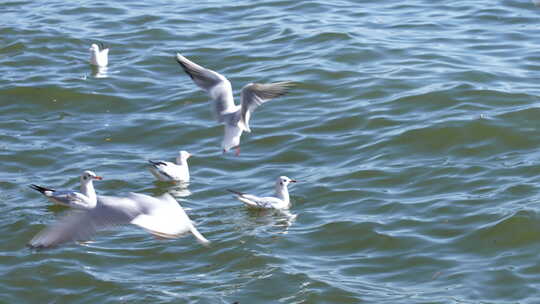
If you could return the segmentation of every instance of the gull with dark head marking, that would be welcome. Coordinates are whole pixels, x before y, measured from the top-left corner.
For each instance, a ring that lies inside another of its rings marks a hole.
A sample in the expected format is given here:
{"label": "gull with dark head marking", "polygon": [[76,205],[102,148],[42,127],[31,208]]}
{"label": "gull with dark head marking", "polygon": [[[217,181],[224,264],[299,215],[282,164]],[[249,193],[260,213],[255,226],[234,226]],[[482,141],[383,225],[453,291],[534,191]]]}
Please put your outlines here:
{"label": "gull with dark head marking", "polygon": [[69,241],[87,241],[99,230],[104,228],[131,223],[144,229],[158,238],[165,238],[169,239],[178,238],[190,231],[201,244],[206,245],[210,242],[198,231],[179,203],[168,193],[160,197],[152,197],[147,195],[135,193],[129,193],[128,197],[98,196],[97,204],[94,208],[86,210],[74,210],[62,218],[56,223],[46,228],[40,232],[30,241],[28,245],[35,248],[46,248],[56,246]]}
{"label": "gull with dark head marking", "polygon": [[90,58],[90,63],[95,66],[102,67],[106,67],[108,64],[108,56],[109,48],[105,48],[104,44],[103,43],[99,43],[99,47],[97,44],[92,44],[89,50],[91,55]]}
{"label": "gull with dark head marking", "polygon": [[260,197],[252,195],[229,189],[226,189],[230,192],[234,194],[237,199],[244,203],[247,207],[259,209],[289,209],[291,205],[290,200],[288,189],[289,183],[294,183],[297,181],[285,176],[281,176],[277,178],[275,186],[275,197]]}
{"label": "gull with dark head marking", "polygon": [[96,207],[97,197],[93,184],[93,180],[102,180],[102,177],[98,176],[92,171],[84,171],[80,178],[81,185],[80,186],[80,192],[69,190],[57,190],[33,184],[29,187],[40,192],[53,203],[75,208],[84,209],[90,209]]}
{"label": "gull with dark head marking", "polygon": [[158,180],[163,181],[183,182],[185,183],[189,182],[190,178],[189,169],[187,161],[192,155],[186,151],[180,151],[176,159],[176,164],[171,162],[163,161],[155,161],[149,160],[150,165],[149,170]]}
{"label": "gull with dark head marking", "polygon": [[243,87],[241,93],[241,104],[237,106],[234,102],[232,87],[228,79],[222,75],[212,70],[203,67],[191,61],[177,52],[176,59],[183,69],[199,87],[207,92],[214,101],[214,108],[218,122],[225,124],[224,137],[222,143],[223,153],[227,152],[230,148],[236,148],[236,155],[240,154],[240,138],[243,131],[250,132],[249,121],[253,112],[257,107],[270,100],[285,94],[293,84],[292,82],[278,82],[265,84],[257,83],[250,83]]}

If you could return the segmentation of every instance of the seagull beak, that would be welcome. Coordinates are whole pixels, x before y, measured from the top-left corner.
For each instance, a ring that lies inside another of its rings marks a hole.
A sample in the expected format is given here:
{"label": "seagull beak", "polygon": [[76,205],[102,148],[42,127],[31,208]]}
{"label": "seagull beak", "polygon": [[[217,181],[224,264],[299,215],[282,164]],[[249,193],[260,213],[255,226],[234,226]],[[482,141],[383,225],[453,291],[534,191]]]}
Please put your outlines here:
{"label": "seagull beak", "polygon": [[94,176],[96,177],[92,177],[97,180],[100,180],[104,179],[100,176]]}
{"label": "seagull beak", "polygon": [[290,182],[295,183],[298,181],[296,180],[292,180],[291,178]]}

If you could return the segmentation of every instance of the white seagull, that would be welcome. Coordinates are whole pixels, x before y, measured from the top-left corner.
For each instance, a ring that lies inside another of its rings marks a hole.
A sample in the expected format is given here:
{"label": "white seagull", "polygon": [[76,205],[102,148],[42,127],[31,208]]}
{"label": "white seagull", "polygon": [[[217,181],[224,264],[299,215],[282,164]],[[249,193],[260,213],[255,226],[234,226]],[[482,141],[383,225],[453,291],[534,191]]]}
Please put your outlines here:
{"label": "white seagull", "polygon": [[89,50],[91,55],[90,58],[90,63],[93,65],[100,67],[106,67],[108,64],[108,56],[109,48],[105,48],[105,47],[102,42],[101,44],[100,42],[101,49],[97,44],[92,44]]}
{"label": "white seagull", "polygon": [[188,164],[187,161],[192,155],[186,151],[180,151],[176,159],[176,164],[171,162],[163,161],[155,161],[149,160],[150,165],[149,170],[158,180],[163,181],[185,182],[189,182],[190,177]]}
{"label": "white seagull", "polygon": [[285,176],[281,176],[277,178],[275,189],[275,197],[260,197],[228,189],[226,190],[235,194],[236,198],[242,202],[248,207],[259,209],[289,209],[291,205],[289,196],[288,187],[287,189],[289,183],[294,183],[297,181]]}
{"label": "white seagull", "polygon": [[250,132],[249,121],[253,111],[260,105],[274,98],[284,95],[293,84],[292,82],[279,82],[266,84],[254,83],[248,84],[242,88],[241,95],[241,104],[237,106],[234,102],[232,87],[228,79],[216,72],[205,68],[189,60],[177,52],[176,59],[186,73],[190,76],[197,86],[206,91],[214,101],[214,107],[218,122],[225,124],[224,137],[222,143],[223,153],[227,152],[230,148],[236,148],[236,155],[240,154],[240,138],[243,131]]}
{"label": "white seagull", "polygon": [[93,184],[93,180],[102,180],[102,176],[98,176],[92,171],[84,171],[80,178],[81,185],[80,186],[80,192],[69,190],[57,190],[33,184],[30,185],[31,188],[40,192],[53,203],[75,208],[86,209],[94,208],[96,205],[97,199],[95,190]]}
{"label": "white seagull", "polygon": [[169,193],[157,198],[142,194],[134,193],[129,193],[128,197],[99,196],[95,208],[84,210],[75,210],[62,218],[57,222],[41,231],[30,241],[28,245],[35,248],[49,248],[70,241],[86,241],[100,229],[113,226],[131,223],[140,227],[159,238],[177,238],[184,234],[191,232],[201,244],[206,245],[210,242],[198,231],[184,210]]}

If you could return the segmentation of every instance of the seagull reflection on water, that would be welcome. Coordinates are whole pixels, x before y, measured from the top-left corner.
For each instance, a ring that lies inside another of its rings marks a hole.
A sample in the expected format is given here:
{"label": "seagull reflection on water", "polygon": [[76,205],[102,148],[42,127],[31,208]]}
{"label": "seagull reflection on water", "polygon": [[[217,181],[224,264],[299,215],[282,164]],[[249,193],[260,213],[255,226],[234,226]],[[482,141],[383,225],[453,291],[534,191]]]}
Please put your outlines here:
{"label": "seagull reflection on water", "polygon": [[257,224],[258,226],[262,224],[266,226],[279,228],[284,230],[277,233],[287,234],[289,227],[291,227],[298,215],[293,213],[288,210],[262,209],[246,209],[246,212],[251,216],[247,220]]}
{"label": "seagull reflection on water", "polygon": [[108,69],[107,67],[93,66],[92,67],[92,76],[95,78],[108,78]]}

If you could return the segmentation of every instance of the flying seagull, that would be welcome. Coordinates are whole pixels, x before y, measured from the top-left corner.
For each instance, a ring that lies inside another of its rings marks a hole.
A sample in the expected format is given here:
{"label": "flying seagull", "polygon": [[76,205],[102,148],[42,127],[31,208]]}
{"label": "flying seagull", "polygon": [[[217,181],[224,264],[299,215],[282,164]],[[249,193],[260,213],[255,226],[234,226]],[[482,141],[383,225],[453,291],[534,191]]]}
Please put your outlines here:
{"label": "flying seagull", "polygon": [[198,231],[182,207],[171,195],[167,193],[160,197],[152,197],[147,195],[135,193],[129,193],[127,197],[98,196],[97,205],[93,208],[85,210],[73,210],[54,224],[41,231],[30,241],[28,245],[35,248],[46,248],[56,246],[69,241],[86,241],[99,230],[104,228],[131,223],[140,227],[159,238],[178,238],[190,231],[201,244],[206,245],[210,242]]}
{"label": "flying seagull", "polygon": [[207,92],[214,101],[214,108],[218,122],[225,124],[224,137],[222,143],[223,154],[232,148],[236,148],[236,155],[240,154],[240,138],[243,131],[250,132],[249,121],[254,110],[259,106],[272,99],[286,94],[293,83],[288,81],[264,84],[258,83],[249,83],[242,88],[241,95],[241,104],[237,106],[234,102],[232,87],[228,79],[222,75],[212,70],[203,67],[195,63],[178,53],[176,53],[176,59],[183,69],[199,87]]}

